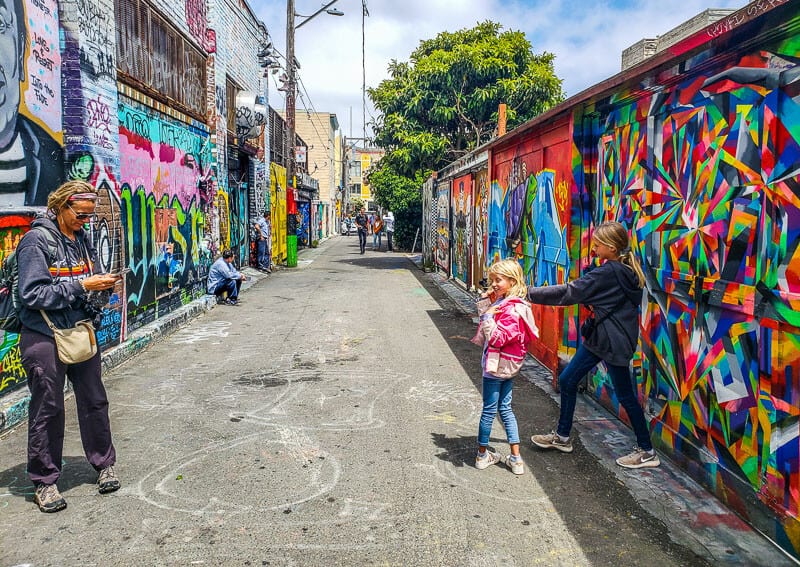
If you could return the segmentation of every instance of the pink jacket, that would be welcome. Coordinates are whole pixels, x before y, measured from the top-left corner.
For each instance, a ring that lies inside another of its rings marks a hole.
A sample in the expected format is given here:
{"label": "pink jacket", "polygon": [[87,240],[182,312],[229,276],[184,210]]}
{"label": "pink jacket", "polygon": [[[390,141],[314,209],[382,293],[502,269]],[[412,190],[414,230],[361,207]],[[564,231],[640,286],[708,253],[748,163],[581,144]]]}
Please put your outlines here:
{"label": "pink jacket", "polygon": [[[496,313],[479,324],[477,332],[471,341],[481,346],[487,344],[484,372],[501,379],[512,378],[518,374],[527,353],[527,348],[531,340],[539,335],[529,304],[521,298],[511,297],[501,302],[497,307]],[[483,314],[490,306],[490,302],[479,302],[478,306],[479,314]]]}

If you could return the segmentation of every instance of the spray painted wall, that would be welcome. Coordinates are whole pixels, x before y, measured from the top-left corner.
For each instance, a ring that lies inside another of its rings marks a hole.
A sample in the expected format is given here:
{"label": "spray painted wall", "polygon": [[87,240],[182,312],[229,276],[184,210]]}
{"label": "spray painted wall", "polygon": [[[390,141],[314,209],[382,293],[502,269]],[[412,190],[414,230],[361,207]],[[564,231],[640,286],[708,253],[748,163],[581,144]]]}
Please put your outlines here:
{"label": "spray painted wall", "polygon": [[470,259],[472,250],[472,232],[473,226],[472,215],[473,211],[472,202],[472,175],[468,174],[456,178],[453,182],[452,199],[451,203],[453,234],[451,273],[454,279],[458,280],[465,286],[469,288],[472,284]]}
{"label": "spray painted wall", "polygon": [[[678,82],[628,104],[613,104],[599,116],[597,135],[598,169],[594,221],[619,220],[631,228],[647,274],[649,298],[642,315],[642,396],[649,398],[657,441],[687,467],[698,467],[705,483],[744,514],[756,516],[744,502],[750,492],[779,515],[768,533],[796,554],[800,546],[798,518],[800,471],[800,310],[800,107],[798,98],[800,45],[796,34],[742,51],[734,47],[714,65],[686,62]],[[597,396],[616,403],[605,379],[597,377],[591,382]],[[768,19],[749,30],[755,36],[782,23]],[[800,24],[800,15],[794,13],[791,26]]]}
{"label": "spray painted wall", "polygon": [[180,122],[127,98],[121,98],[119,106],[119,144],[122,211],[128,264],[132,270],[128,278],[128,327],[132,330],[155,319],[159,314],[183,304],[204,292],[204,283],[211,261],[211,252],[205,248],[204,227],[208,195],[201,192],[200,182],[207,174],[211,156],[207,132],[199,123],[189,124]]}
{"label": "spray painted wall", "polygon": [[286,240],[287,220],[286,181],[286,168],[275,163],[270,163],[270,200],[272,205],[270,211],[272,231],[272,249],[274,262],[285,262],[287,255],[287,238]]}

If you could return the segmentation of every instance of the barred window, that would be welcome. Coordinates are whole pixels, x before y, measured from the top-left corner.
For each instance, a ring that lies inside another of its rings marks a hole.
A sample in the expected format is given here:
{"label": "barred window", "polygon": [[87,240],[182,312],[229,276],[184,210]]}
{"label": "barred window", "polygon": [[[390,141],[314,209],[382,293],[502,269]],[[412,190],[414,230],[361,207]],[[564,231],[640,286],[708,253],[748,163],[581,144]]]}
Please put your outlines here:
{"label": "barred window", "polygon": [[144,0],[115,0],[115,8],[117,23],[117,64],[120,79],[158,100],[173,103],[181,109],[202,119],[206,114],[206,56],[183,36]]}

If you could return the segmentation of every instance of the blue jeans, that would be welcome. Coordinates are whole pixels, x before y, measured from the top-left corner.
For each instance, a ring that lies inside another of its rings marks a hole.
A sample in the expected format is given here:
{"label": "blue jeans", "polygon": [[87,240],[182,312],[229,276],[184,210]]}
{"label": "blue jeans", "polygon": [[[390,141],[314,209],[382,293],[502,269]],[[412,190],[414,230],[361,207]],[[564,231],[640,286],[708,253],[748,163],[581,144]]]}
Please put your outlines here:
{"label": "blue jeans", "polygon": [[227,299],[237,299],[242,283],[241,279],[234,280],[226,277],[218,286],[214,292],[214,296],[221,297],[227,291]]}
{"label": "blue jeans", "polygon": [[[373,249],[377,249],[379,250],[382,244],[382,231],[378,231],[380,232],[374,232],[373,235],[373,243],[372,245]],[[377,247],[376,245],[377,242]]]}
{"label": "blue jeans", "polygon": [[268,241],[265,239],[261,239],[257,241],[257,257],[258,267],[262,269],[269,269],[270,263],[268,256]]}
{"label": "blue jeans", "polygon": [[[571,430],[576,403],[578,385],[583,377],[599,363],[602,359],[581,345],[570,362],[559,377],[561,400],[560,416],[556,432],[563,437],[568,437]],[[613,387],[620,404],[625,410],[631,422],[640,448],[647,451],[653,449],[648,428],[643,411],[634,392],[628,366],[616,366],[605,363],[612,381]]]}
{"label": "blue jeans", "polygon": [[505,428],[509,444],[519,444],[518,425],[511,406],[512,397],[513,379],[502,380],[483,376],[483,409],[480,420],[478,435],[478,444],[483,447],[488,445],[493,422],[495,417],[498,413]]}

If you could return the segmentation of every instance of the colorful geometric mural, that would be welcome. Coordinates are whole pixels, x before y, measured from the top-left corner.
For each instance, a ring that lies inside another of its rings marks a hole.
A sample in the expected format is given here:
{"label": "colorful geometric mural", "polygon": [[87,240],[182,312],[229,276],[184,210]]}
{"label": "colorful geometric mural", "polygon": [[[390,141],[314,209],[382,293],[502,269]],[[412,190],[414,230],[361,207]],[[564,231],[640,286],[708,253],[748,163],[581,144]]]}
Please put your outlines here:
{"label": "colorful geometric mural", "polygon": [[[800,70],[800,42],[784,40],[738,56],[723,67],[705,67],[701,73],[687,73],[678,84],[602,113],[600,123],[594,221],[618,220],[629,226],[647,275],[648,299],[642,313],[640,393],[655,414],[654,433],[661,445],[689,468],[703,467],[703,481],[745,516],[749,515],[741,491],[745,486],[788,522],[778,521],[773,535],[786,549],[800,550],[797,516],[800,505],[800,262]],[[616,407],[614,394],[601,371],[592,378],[591,386],[597,397]]]}
{"label": "colorful geometric mural", "polygon": [[301,246],[308,246],[310,243],[310,239],[311,209],[311,203],[307,201],[298,201],[297,206],[299,220],[297,228],[297,243]]}

